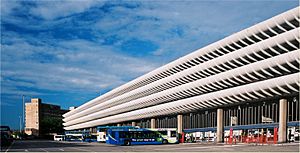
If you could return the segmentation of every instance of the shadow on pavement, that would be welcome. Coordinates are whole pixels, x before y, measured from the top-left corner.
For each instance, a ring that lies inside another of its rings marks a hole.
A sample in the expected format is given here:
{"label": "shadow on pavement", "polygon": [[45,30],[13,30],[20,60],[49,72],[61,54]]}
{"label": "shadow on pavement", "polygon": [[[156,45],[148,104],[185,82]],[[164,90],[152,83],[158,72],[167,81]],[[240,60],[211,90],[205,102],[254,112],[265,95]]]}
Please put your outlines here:
{"label": "shadow on pavement", "polygon": [[85,143],[81,142],[77,142],[69,143],[59,142],[48,140],[15,140],[13,146],[12,145],[11,149],[24,149],[28,148],[32,149],[37,148],[56,148],[73,147],[87,147],[89,146]]}

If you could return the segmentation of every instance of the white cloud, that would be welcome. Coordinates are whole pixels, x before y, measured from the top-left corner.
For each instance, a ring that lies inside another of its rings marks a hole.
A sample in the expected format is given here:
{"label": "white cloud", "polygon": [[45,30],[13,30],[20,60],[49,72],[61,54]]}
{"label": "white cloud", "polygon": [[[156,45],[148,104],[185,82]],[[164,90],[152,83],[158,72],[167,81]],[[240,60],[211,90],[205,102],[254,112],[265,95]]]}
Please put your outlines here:
{"label": "white cloud", "polygon": [[[2,21],[17,25],[21,28],[3,32],[1,48],[2,56],[1,60],[2,68],[1,80],[3,93],[14,94],[28,91],[18,87],[29,87],[41,91],[33,94],[40,94],[45,90],[68,92],[85,92],[85,93],[114,88],[130,80],[146,73],[181,56],[239,30],[269,17],[276,15],[276,13],[269,13],[261,18],[262,10],[272,10],[277,6],[273,4],[258,8],[260,4],[250,3],[243,3],[237,7],[233,5],[236,1],[221,1],[220,3],[207,1],[177,1],[172,3],[160,1],[159,2],[147,1],[141,3],[132,1],[126,3],[139,3],[139,7],[131,8],[121,5],[108,6],[110,11],[106,12],[97,8],[100,17],[88,23],[85,18],[79,18],[72,15],[86,12],[95,6],[102,7],[107,1],[94,1],[90,0],[70,1],[30,1],[35,4],[31,6],[22,6],[19,1],[13,1],[3,0],[1,4]],[[120,48],[123,44],[132,39],[146,40],[158,46],[158,49],[145,56],[137,58],[129,55]],[[73,37],[69,39],[55,38],[55,30],[61,28],[66,30],[65,34],[76,32],[86,34],[80,29],[88,29],[95,40]],[[108,37],[117,37],[111,44],[103,44]],[[15,14],[28,15],[28,19],[23,19]],[[23,28],[34,32],[21,33]],[[46,21],[33,18],[32,16],[45,19]],[[248,11],[241,14],[244,9]]]}
{"label": "white cloud", "polygon": [[[16,86],[19,86],[43,90],[62,91],[77,91],[91,92],[98,91],[99,89],[116,87],[124,83],[124,75],[128,78],[134,78],[151,70],[158,66],[154,63],[131,57],[115,52],[112,47],[102,46],[96,43],[83,40],[78,40],[60,41],[55,47],[46,45],[48,43],[41,43],[44,45],[38,45],[30,44],[24,39],[19,39],[11,44],[2,44],[2,55],[3,59],[2,64],[2,78],[11,78],[23,81],[14,81],[2,80],[3,84],[1,85],[6,89],[2,92],[8,94],[14,94],[23,89],[12,88]],[[44,63],[40,57],[35,56],[40,53],[47,54],[45,58],[51,55],[55,60]]]}
{"label": "white cloud", "polygon": [[30,13],[36,16],[40,16],[47,20],[51,20],[55,19],[59,17],[65,17],[72,14],[79,13],[83,12],[91,7],[96,6],[96,5],[99,6],[103,5],[106,2],[103,0],[56,0],[54,1],[36,1],[37,6],[32,8],[30,11]]}

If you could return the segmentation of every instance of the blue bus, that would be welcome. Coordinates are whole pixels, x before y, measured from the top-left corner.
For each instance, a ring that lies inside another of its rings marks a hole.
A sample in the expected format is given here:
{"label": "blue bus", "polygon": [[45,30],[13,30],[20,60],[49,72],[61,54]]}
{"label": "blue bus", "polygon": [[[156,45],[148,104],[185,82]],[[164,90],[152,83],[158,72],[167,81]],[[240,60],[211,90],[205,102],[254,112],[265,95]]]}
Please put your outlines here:
{"label": "blue bus", "polygon": [[124,145],[129,146],[129,145],[148,144],[166,144],[168,143],[168,139],[164,138],[164,137],[158,130],[148,129],[139,128],[135,129],[125,128],[119,128],[113,129],[115,128],[109,128],[108,130],[107,128],[106,139],[106,143],[110,144],[119,145]]}
{"label": "blue bus", "polygon": [[85,142],[97,142],[97,135],[90,134],[90,135],[85,136],[83,140]]}
{"label": "blue bus", "polygon": [[136,126],[98,126],[97,129],[97,141],[100,142],[104,142],[105,144],[106,140],[106,137],[107,129],[136,129],[140,127]]}

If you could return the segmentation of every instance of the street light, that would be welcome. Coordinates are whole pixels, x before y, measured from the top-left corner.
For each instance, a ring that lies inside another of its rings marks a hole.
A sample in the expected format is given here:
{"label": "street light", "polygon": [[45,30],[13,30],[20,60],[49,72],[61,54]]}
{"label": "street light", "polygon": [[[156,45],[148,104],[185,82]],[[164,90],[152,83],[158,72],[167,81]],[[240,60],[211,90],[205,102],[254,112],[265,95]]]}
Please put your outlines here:
{"label": "street light", "polygon": [[21,124],[22,119],[21,121],[22,117],[23,116],[19,116],[20,122],[20,130],[19,128],[21,134],[22,133],[21,130],[22,132],[21,128],[22,122]]}
{"label": "street light", "polygon": [[23,113],[23,126],[25,122],[25,106],[24,97],[26,96],[22,95],[22,99]]}
{"label": "street light", "polygon": [[[22,125],[24,126],[22,126],[24,129],[25,132],[25,96],[27,95],[22,95],[22,105],[23,109],[22,107],[23,111],[22,109],[23,113],[23,118]],[[20,126],[21,126],[21,125],[20,124]]]}

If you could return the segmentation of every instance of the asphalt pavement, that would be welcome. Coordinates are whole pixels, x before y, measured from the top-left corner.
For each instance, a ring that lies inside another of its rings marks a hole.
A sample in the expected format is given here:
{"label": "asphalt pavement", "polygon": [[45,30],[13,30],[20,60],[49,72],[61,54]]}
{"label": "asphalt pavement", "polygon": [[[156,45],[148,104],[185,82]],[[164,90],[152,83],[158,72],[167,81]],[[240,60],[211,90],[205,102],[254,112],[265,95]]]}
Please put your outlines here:
{"label": "asphalt pavement", "polygon": [[12,145],[0,151],[7,152],[299,152],[299,143],[282,144],[272,145],[236,144],[238,145],[213,144],[203,144],[197,143],[187,144],[189,143],[181,144],[154,145],[146,145],[124,146],[118,146],[101,143],[93,142],[95,143],[77,142],[61,142],[46,140],[16,140]]}

